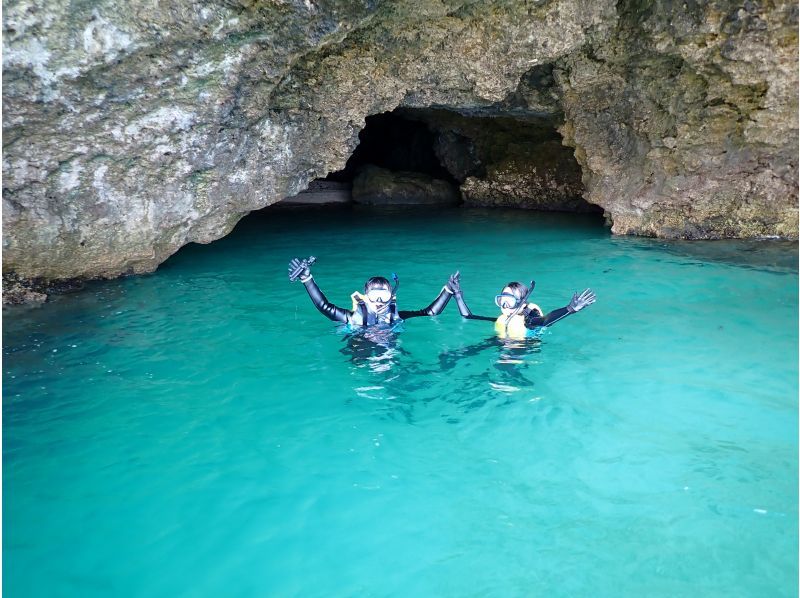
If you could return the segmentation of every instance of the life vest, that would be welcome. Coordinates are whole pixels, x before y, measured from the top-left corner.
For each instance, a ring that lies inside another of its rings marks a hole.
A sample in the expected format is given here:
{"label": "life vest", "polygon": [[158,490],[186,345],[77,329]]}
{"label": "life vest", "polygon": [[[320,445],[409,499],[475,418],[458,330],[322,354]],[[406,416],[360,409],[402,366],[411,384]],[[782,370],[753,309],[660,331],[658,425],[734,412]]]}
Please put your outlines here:
{"label": "life vest", "polygon": [[369,311],[366,306],[366,297],[361,293],[357,291],[351,294],[352,304],[352,312],[361,314],[362,326],[372,326],[376,324],[381,324],[392,325],[400,321],[397,311],[396,303],[393,298],[389,303],[389,307],[379,318],[377,313]]}
{"label": "life vest", "polygon": [[523,339],[530,335],[533,332],[525,326],[525,317],[532,311],[537,311],[539,315],[544,314],[537,304],[529,303],[523,311],[525,313],[518,313],[514,315],[509,319],[505,315],[501,314],[495,322],[495,330],[500,338]]}

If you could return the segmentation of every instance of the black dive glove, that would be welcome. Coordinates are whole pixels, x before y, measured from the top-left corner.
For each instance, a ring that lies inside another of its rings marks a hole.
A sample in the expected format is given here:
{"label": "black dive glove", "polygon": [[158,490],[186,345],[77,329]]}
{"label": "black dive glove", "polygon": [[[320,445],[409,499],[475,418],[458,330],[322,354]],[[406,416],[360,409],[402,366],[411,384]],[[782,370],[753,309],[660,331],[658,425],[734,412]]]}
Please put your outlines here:
{"label": "black dive glove", "polygon": [[596,294],[590,289],[585,289],[580,295],[576,292],[568,304],[567,309],[570,313],[574,313],[592,304],[596,301]]}
{"label": "black dive glove", "polygon": [[288,269],[289,280],[293,282],[299,278],[304,284],[311,276],[310,268],[316,259],[313,255],[308,258],[301,260],[294,258],[290,261]]}
{"label": "black dive glove", "polygon": [[445,285],[445,289],[449,292],[454,295],[460,295],[462,291],[460,285],[460,271],[456,271],[455,273],[450,276],[448,281]]}

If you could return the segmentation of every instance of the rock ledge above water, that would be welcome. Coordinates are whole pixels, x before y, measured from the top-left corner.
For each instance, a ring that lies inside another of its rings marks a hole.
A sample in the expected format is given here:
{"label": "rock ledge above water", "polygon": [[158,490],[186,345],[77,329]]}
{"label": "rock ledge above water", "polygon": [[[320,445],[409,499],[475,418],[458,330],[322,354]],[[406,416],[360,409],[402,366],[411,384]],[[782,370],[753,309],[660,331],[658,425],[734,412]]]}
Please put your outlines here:
{"label": "rock ledge above water", "polygon": [[[91,2],[16,0],[3,5],[3,271],[27,280],[106,277],[151,271],[185,243],[209,243],[227,234],[243,215],[299,193],[312,180],[342,169],[357,143],[366,116],[401,108],[446,110],[467,117],[543,120],[556,130],[579,164],[584,199],[606,211],[616,233],[682,238],[797,236],[797,3],[721,0],[698,3],[628,0],[545,0],[540,2],[431,0],[356,3],[335,1],[227,2],[180,0],[157,6],[143,0]],[[468,149],[447,154],[450,167],[466,179],[472,158]],[[506,186],[502,176],[489,174],[483,195]],[[474,197],[477,182],[470,182],[464,194]]]}
{"label": "rock ledge above water", "polygon": [[362,204],[375,205],[408,205],[451,206],[457,204],[460,199],[457,189],[450,183],[440,179],[436,179],[423,173],[400,171],[392,171],[374,166],[367,166],[356,177],[353,182],[352,195],[354,202]]}

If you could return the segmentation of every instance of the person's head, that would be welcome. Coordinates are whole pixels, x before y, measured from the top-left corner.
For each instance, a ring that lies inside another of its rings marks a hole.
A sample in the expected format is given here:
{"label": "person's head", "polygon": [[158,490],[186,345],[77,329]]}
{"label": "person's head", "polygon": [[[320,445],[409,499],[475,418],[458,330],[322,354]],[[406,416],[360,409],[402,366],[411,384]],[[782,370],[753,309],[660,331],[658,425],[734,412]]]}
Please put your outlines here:
{"label": "person's head", "polygon": [[386,308],[392,299],[392,295],[391,286],[389,280],[383,277],[373,277],[368,279],[364,286],[364,295],[366,299],[367,306],[375,311],[379,311]]}
{"label": "person's head", "polygon": [[495,300],[496,305],[500,308],[503,314],[507,316],[513,313],[526,296],[528,292],[527,286],[519,282],[509,282],[503,289],[500,294],[496,295]]}

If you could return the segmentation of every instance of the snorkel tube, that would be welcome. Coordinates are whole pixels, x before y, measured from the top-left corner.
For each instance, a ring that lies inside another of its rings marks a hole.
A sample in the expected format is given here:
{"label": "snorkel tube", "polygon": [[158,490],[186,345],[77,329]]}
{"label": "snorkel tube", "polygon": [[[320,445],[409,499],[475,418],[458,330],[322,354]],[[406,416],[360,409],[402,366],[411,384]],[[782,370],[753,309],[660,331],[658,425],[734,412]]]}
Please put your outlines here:
{"label": "snorkel tube", "polygon": [[393,272],[391,276],[393,281],[393,285],[390,290],[391,294],[389,303],[390,315],[390,323],[393,323],[397,312],[396,302],[396,298],[397,290],[399,287],[399,278],[397,274]]}
{"label": "snorkel tube", "polygon": [[506,337],[508,334],[508,327],[511,320],[514,317],[527,305],[529,298],[533,291],[535,287],[535,281],[531,280],[528,290],[524,297],[520,302],[515,309],[507,318],[505,324],[505,331]]}

